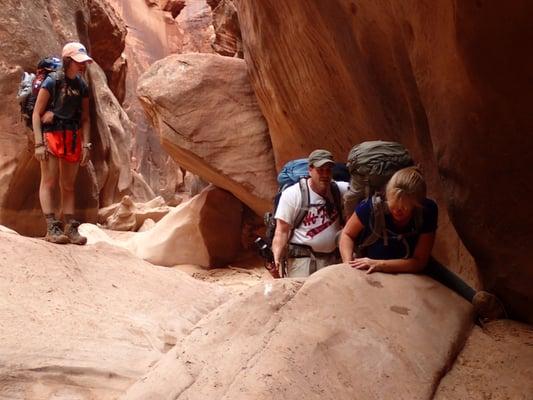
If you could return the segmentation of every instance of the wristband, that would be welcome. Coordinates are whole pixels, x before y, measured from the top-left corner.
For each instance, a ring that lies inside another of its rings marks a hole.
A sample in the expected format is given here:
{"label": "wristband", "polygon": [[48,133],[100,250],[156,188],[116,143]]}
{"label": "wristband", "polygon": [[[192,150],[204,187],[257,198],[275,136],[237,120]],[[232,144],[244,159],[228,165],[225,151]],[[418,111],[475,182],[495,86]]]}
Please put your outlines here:
{"label": "wristband", "polygon": [[82,147],[83,148],[87,148],[85,149],[91,150],[92,148],[92,143],[85,143],[87,144],[83,144]]}

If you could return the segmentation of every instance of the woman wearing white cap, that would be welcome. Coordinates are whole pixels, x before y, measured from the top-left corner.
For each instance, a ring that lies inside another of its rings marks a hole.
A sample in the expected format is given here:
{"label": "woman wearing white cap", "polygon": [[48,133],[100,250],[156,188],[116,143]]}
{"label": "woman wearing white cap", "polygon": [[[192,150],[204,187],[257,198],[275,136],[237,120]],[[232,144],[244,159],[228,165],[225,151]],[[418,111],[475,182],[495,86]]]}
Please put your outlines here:
{"label": "woman wearing white cap", "polygon": [[[83,245],[88,240],[78,233],[79,222],[74,219],[75,196],[74,185],[79,167],[88,163],[90,147],[89,88],[81,76],[92,59],[87,53],[86,49],[81,43],[72,42],[65,45],[62,52],[63,66],[61,71],[50,74],[43,83],[38,94],[32,118],[35,141],[35,157],[40,161],[41,177],[39,195],[41,206],[47,222],[47,232],[45,240],[61,244],[70,243]],[[60,208],[56,202],[54,195],[59,185],[61,195]],[[63,232],[61,221],[57,218],[62,214],[66,225]]]}

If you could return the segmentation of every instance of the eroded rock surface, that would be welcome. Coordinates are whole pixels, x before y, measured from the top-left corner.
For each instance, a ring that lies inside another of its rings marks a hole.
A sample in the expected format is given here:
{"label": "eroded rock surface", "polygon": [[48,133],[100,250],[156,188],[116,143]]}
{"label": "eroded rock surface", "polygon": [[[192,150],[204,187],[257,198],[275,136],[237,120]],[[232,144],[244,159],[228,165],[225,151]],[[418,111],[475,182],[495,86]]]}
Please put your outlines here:
{"label": "eroded rock surface", "polygon": [[464,348],[456,360],[451,370],[443,379],[435,395],[435,400],[464,399],[478,400],[531,399],[533,392],[533,327],[510,320],[501,320],[485,325],[483,329],[475,327]]}
{"label": "eroded rock surface", "polygon": [[159,360],[163,355],[186,335],[199,320],[227,299],[226,292],[219,287],[195,280],[181,272],[151,265],[134,257],[127,251],[102,243],[84,246],[65,245],[59,246],[13,234],[0,232],[0,290],[2,294],[0,312],[0,397],[12,400],[45,399],[115,399]]}
{"label": "eroded rock surface", "polygon": [[243,54],[242,41],[238,17],[236,8],[232,0],[222,0],[213,10],[213,27],[215,32],[215,36],[212,42],[212,46],[216,53],[226,56],[243,58]]}
{"label": "eroded rock surface", "polygon": [[168,266],[180,264],[196,264],[207,268],[227,265],[237,257],[241,248],[241,238],[243,205],[230,193],[211,185],[196,196],[172,210],[148,231],[137,234],[125,244],[126,248],[139,257],[154,264]]}
{"label": "eroded rock surface", "polygon": [[109,2],[126,23],[128,28],[124,53],[128,63],[128,74],[125,84],[125,94],[124,107],[134,125],[133,165],[137,172],[141,173],[157,195],[163,196],[167,201],[172,198],[176,190],[176,181],[178,180],[179,162],[174,161],[161,146],[157,134],[145,114],[137,98],[136,90],[138,79],[152,63],[174,53],[191,52],[213,52],[208,43],[212,34],[210,10],[204,0],[109,0]]}
{"label": "eroded rock surface", "polygon": [[100,66],[105,72],[108,84],[116,98],[122,103],[125,96],[125,84],[127,65],[122,56],[124,50],[127,31],[125,23],[106,0],[89,0],[90,20],[88,28],[88,32],[91,45],[89,51],[92,57]]}
{"label": "eroded rock surface", "polygon": [[121,202],[99,210],[98,218],[98,222],[108,229],[124,231],[136,231],[149,219],[153,223],[158,221],[168,214],[170,209],[166,204],[163,198],[159,196],[145,203],[140,203],[134,202],[130,196],[124,196]]}
{"label": "eroded rock surface", "polygon": [[[123,399],[145,400],[166,398],[187,399],[223,398],[228,399],[364,399],[389,398],[392,392],[396,399],[430,399],[442,373],[471,329],[471,305],[428,277],[409,275],[366,274],[340,264],[322,270],[303,282],[292,279],[269,282],[255,286],[243,296],[228,302],[198,324],[195,330],[165,356],[155,368],[128,390]],[[218,354],[214,363],[213,354]]]}
{"label": "eroded rock surface", "polygon": [[153,64],[139,81],[138,93],[159,132],[161,142],[170,155],[186,169],[214,184],[231,192],[245,204],[261,215],[271,207],[271,199],[276,190],[272,151],[267,126],[257,105],[255,96],[250,86],[244,61],[240,59],[203,54],[172,55]]}

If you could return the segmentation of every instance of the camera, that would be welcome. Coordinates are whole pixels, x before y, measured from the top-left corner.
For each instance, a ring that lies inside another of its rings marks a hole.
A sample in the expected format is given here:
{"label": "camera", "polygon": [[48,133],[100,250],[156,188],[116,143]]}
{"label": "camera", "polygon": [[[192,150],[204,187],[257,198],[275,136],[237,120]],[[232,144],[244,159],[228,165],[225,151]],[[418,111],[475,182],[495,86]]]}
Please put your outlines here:
{"label": "camera", "polygon": [[261,237],[258,237],[254,242],[261,256],[261,257],[265,259],[267,263],[273,263],[274,261],[274,257],[271,249],[267,242]]}

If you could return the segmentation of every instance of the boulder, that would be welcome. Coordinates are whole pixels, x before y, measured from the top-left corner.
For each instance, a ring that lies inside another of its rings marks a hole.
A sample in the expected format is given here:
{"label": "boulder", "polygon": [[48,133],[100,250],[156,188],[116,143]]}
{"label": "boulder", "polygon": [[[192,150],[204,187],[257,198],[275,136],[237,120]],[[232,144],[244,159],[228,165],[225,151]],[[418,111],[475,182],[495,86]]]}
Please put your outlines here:
{"label": "boulder", "polygon": [[343,264],[323,269],[306,280],[288,279],[264,282],[225,304],[199,323],[196,328],[162,359],[154,368],[127,391],[123,400],[182,399],[314,399],[371,399],[390,398],[410,400],[431,398],[447,365],[451,363],[472,327],[472,307],[466,301],[428,277],[412,275],[365,274]]}
{"label": "boulder", "polygon": [[2,297],[0,311],[0,376],[0,397],[12,400],[45,399],[115,399],[139,378],[190,331],[197,322],[227,299],[227,293],[220,287],[198,281],[179,271],[155,266],[138,259],[125,250],[104,243],[82,246],[50,244],[41,240],[0,232],[0,290]]}
{"label": "boulder", "polygon": [[124,196],[120,203],[116,204],[99,210],[99,223],[108,229],[124,231],[137,231],[143,225],[145,221],[149,219],[153,222],[157,222],[169,213],[170,209],[166,204],[162,197],[157,197],[146,203],[135,203],[130,196]]}
{"label": "boulder", "polygon": [[182,166],[203,179],[231,192],[244,203],[260,215],[271,208],[271,199],[277,188],[272,151],[267,126],[258,107],[247,76],[245,63],[242,59],[203,54],[171,55],[153,64],[139,81],[138,94],[159,132],[161,142],[171,156]]}
{"label": "boulder", "polygon": [[172,210],[149,231],[139,233],[126,242],[125,246],[138,257],[157,265],[170,266],[181,264],[195,264],[206,268],[224,266],[233,261],[239,254],[241,247],[242,204],[229,192],[210,186],[196,196]]}

